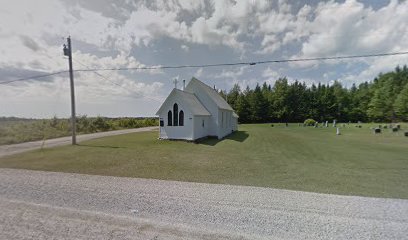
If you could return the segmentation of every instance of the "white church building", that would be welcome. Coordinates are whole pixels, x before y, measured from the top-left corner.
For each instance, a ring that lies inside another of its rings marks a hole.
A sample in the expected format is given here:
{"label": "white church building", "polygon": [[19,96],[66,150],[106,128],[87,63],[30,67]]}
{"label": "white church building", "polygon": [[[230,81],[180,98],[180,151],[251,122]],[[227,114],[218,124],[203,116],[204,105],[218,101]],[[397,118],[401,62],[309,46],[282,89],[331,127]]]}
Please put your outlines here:
{"label": "white church building", "polygon": [[193,77],[185,88],[185,81],[183,81],[183,89],[174,88],[156,113],[160,119],[160,139],[173,139],[194,140],[210,136],[220,139],[228,135],[237,130],[238,124],[238,116],[227,102],[221,97],[217,91],[197,79]]}

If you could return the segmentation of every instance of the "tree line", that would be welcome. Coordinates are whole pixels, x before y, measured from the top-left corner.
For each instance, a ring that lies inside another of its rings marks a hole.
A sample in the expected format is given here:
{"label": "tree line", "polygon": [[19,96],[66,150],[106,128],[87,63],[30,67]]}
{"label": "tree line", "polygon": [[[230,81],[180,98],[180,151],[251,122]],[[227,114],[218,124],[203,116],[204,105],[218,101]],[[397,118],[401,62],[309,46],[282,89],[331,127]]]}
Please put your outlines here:
{"label": "tree line", "polygon": [[353,84],[351,88],[344,87],[341,83],[336,81],[332,84],[320,84],[308,86],[303,82],[296,81],[290,84],[286,78],[279,78],[273,86],[265,83],[261,86],[258,83],[254,89],[251,89],[247,86],[243,91],[237,84],[228,92],[224,91],[220,91],[220,93],[234,109],[239,116],[239,123],[287,122],[302,122],[309,117],[319,122],[336,120],[340,122],[355,122],[359,121],[366,122],[385,122],[408,121],[408,69],[405,64],[402,68],[398,66],[392,71],[385,73],[381,73],[371,82],[365,82],[358,85]]}

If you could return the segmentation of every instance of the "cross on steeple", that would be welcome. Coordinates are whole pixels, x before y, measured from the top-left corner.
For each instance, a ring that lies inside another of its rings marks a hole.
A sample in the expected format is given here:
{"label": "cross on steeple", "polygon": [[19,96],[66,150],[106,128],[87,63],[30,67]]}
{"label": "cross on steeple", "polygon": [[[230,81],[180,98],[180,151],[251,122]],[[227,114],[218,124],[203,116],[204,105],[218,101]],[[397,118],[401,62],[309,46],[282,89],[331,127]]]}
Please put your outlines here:
{"label": "cross on steeple", "polygon": [[173,81],[175,86],[173,87],[176,88],[177,88],[178,79],[176,77]]}

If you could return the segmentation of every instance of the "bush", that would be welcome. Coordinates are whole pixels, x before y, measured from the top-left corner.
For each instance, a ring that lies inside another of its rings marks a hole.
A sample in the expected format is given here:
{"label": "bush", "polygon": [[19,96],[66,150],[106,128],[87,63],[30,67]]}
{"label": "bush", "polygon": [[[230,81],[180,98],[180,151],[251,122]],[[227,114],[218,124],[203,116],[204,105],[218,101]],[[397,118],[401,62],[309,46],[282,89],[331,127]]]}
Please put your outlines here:
{"label": "bush", "polygon": [[91,123],[91,119],[89,118],[85,115],[84,115],[76,118],[76,123],[77,131],[81,133],[91,133],[96,132],[96,130],[95,126]]}
{"label": "bush", "polygon": [[317,122],[313,119],[307,119],[304,121],[304,125],[309,126],[314,126],[316,123]]}
{"label": "bush", "polygon": [[97,130],[102,131],[106,131],[110,129],[110,126],[107,121],[103,118],[99,116],[92,122],[92,127],[96,129]]}

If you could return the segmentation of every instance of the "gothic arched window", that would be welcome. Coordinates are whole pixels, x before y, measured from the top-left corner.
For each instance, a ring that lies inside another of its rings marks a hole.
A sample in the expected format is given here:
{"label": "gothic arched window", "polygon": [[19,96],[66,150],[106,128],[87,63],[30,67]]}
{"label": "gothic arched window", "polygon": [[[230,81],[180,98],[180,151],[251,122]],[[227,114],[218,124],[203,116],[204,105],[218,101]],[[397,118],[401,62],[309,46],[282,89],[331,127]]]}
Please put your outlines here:
{"label": "gothic arched window", "polygon": [[172,110],[168,111],[168,120],[167,118],[168,122],[168,126],[172,126],[172,120],[173,122],[172,115],[172,111],[170,111]]}
{"label": "gothic arched window", "polygon": [[179,126],[184,126],[184,113],[182,109],[179,114]]}
{"label": "gothic arched window", "polygon": [[173,106],[173,114],[174,112],[173,118],[174,116],[173,121],[173,126],[178,126],[178,106],[176,102]]}

